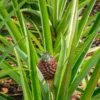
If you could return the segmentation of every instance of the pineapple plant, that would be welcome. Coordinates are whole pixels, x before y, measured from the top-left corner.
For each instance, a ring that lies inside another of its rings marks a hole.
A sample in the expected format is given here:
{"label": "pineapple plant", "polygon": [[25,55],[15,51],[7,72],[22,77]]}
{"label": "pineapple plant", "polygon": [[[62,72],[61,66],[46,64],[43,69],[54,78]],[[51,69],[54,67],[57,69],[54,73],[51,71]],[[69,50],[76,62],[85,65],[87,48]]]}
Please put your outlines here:
{"label": "pineapple plant", "polygon": [[[98,99],[100,89],[95,88],[100,77],[99,72],[100,74],[100,49],[96,50],[94,54],[90,59],[86,60],[85,58],[87,54],[91,49],[91,45],[96,36],[98,36],[98,32],[100,29],[100,11],[93,16],[89,16],[94,5],[97,0],[1,0],[0,3],[0,30],[4,32],[2,35],[0,33],[0,41],[6,45],[4,46],[0,43],[0,69],[2,69],[0,73],[0,78],[8,75],[17,83],[22,87],[24,100],[70,100],[72,95],[73,95],[74,91],[79,91],[82,95],[81,100],[95,100],[96,96]],[[87,80],[87,75],[93,66],[94,64],[94,71],[90,79],[91,80]],[[78,87],[84,78],[87,86],[83,89]],[[48,80],[53,80],[53,89],[49,88],[48,84]],[[12,67],[6,60],[6,58],[12,61],[17,66]],[[11,36],[14,42],[12,43],[4,38],[8,37],[6,36]],[[0,93],[0,100],[3,98],[8,98],[5,96]],[[87,6],[87,7],[80,18],[82,10]],[[16,16],[16,21],[11,18],[12,16]],[[26,24],[27,22],[30,27],[29,28]],[[85,39],[83,41],[82,39],[85,35]],[[31,81],[31,85],[27,83]],[[39,55],[42,53],[41,58]],[[12,97],[10,100],[14,100]],[[2,30],[6,29],[6,31]],[[25,72],[28,71],[28,73]]]}

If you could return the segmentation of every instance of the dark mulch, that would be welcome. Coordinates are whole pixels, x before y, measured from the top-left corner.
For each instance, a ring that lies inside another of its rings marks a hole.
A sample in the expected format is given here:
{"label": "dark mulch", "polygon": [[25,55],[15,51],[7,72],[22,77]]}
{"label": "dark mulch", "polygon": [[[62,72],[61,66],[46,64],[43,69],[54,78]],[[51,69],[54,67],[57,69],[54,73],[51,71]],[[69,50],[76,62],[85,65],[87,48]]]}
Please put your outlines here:
{"label": "dark mulch", "polygon": [[91,15],[94,15],[95,13],[100,11],[100,1],[97,1],[91,13]]}
{"label": "dark mulch", "polygon": [[6,79],[8,80],[1,81],[0,84],[0,92],[1,92],[8,95],[12,97],[16,100],[22,100],[22,91],[21,87],[17,84],[11,79]]}

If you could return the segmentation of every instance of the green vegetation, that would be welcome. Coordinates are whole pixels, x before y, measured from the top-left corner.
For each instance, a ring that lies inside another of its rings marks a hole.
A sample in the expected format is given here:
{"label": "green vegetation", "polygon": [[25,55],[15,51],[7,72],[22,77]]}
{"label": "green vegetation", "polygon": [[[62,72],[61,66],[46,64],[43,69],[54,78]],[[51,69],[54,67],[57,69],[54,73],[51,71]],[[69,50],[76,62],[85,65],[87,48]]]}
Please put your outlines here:
{"label": "green vegetation", "polygon": [[[0,57],[0,69],[2,69],[0,72],[0,78],[2,79],[8,75],[17,83],[22,86],[24,100],[69,100],[75,91],[76,90],[81,92],[82,96],[80,100],[100,100],[100,92],[95,88],[100,77],[99,75],[100,71],[100,49],[94,52],[93,56],[89,59],[84,59],[89,51],[93,41],[97,35],[100,28],[100,12],[97,12],[94,16],[90,16],[91,11],[96,1],[97,0],[71,0],[70,2],[67,0],[10,0],[0,0]],[[54,78],[53,77],[54,82],[52,88],[49,88],[48,84],[39,70],[37,66],[40,58],[40,55],[45,52],[47,52],[53,56],[57,61],[57,69]],[[86,78],[91,68],[94,67],[94,71],[89,81]],[[2,100],[14,100],[7,96],[0,93],[0,99],[5,98]],[[84,78],[86,86],[84,89],[79,89],[79,85],[83,80]],[[16,67],[12,67],[7,60],[8,59],[16,65]],[[87,6],[80,19],[79,17],[82,11],[87,4]],[[9,41],[5,38],[8,37],[11,36],[13,40]],[[83,40],[82,37],[86,37]],[[28,83],[31,82],[31,85]]]}

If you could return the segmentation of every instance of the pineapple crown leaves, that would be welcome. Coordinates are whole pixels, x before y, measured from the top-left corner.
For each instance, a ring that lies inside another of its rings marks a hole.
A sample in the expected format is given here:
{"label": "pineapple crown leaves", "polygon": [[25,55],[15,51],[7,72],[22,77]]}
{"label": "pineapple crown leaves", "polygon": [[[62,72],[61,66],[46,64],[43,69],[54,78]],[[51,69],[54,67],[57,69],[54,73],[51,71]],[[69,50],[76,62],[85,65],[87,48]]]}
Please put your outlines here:
{"label": "pineapple crown leaves", "polygon": [[49,61],[51,56],[49,53],[45,52],[43,53],[41,53],[41,59],[46,62],[47,61]]}

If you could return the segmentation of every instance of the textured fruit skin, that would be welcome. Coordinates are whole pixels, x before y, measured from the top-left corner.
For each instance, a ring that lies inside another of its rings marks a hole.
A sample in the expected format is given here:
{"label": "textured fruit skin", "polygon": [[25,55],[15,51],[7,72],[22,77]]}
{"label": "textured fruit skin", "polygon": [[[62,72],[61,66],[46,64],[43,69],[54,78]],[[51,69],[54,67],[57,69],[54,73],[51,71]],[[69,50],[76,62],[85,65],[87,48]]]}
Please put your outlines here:
{"label": "textured fruit skin", "polygon": [[52,79],[53,78],[56,71],[57,66],[57,62],[54,57],[50,56],[50,59],[48,61],[44,61],[42,58],[39,60],[38,67],[41,72],[46,80]]}

